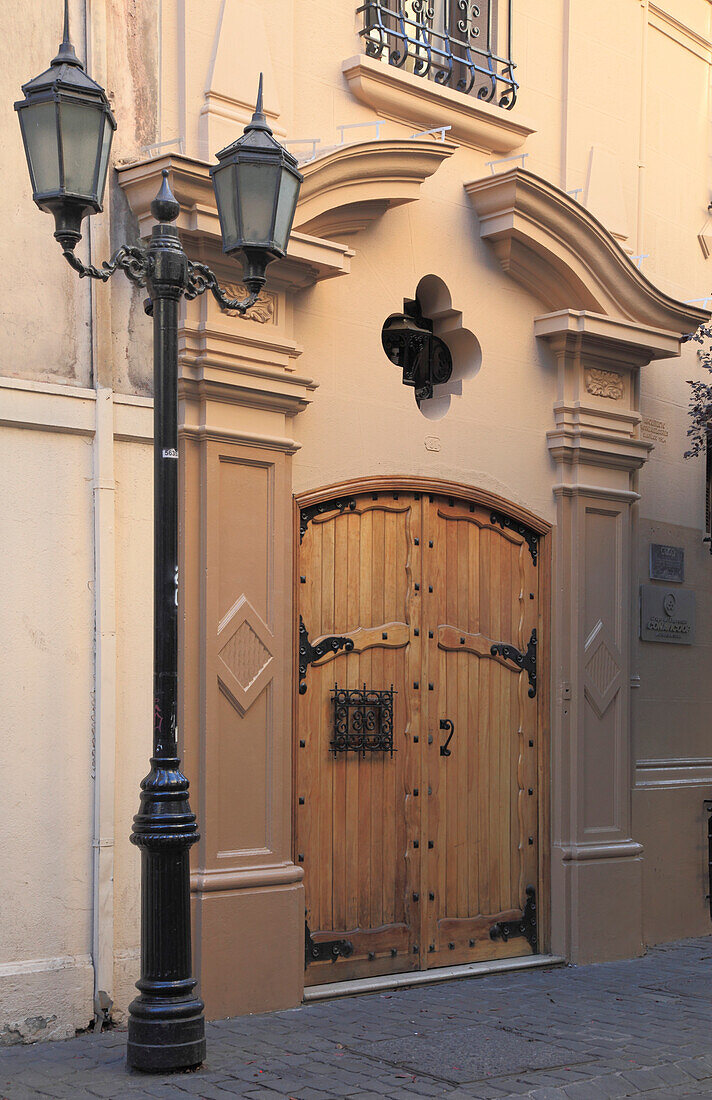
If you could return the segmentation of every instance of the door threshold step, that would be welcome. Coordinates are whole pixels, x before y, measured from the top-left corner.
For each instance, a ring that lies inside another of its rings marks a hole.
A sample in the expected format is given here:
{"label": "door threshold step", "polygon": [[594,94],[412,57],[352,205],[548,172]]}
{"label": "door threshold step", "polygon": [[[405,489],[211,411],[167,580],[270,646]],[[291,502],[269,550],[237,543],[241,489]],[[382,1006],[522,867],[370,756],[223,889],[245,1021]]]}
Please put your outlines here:
{"label": "door threshold step", "polygon": [[459,979],[482,977],[505,972],[547,967],[558,967],[566,964],[566,960],[561,956],[537,954],[528,956],[501,959],[437,968],[431,970],[356,979],[305,987],[303,999],[305,1003],[347,996],[372,993],[401,988]]}

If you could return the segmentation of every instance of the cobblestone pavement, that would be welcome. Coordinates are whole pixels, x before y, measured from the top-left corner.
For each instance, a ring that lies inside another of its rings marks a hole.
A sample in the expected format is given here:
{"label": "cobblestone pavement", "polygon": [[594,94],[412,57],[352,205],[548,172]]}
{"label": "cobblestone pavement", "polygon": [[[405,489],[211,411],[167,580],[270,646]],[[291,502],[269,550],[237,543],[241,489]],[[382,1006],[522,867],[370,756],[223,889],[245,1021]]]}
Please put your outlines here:
{"label": "cobblestone pavement", "polygon": [[125,1069],[125,1032],[114,1030],[100,1036],[82,1035],[72,1040],[0,1049],[0,1097],[13,1100],[29,1097],[87,1098],[227,1098],[315,1100],[447,1097],[451,1100],[527,1097],[538,1100],[594,1100],[643,1095],[653,1100],[690,1096],[712,1098],[712,936],[652,949],[644,959],[588,966],[518,972],[323,1002],[278,1013],[214,1022],[208,1026],[208,1058],[202,1070],[165,1077],[145,1077]]}

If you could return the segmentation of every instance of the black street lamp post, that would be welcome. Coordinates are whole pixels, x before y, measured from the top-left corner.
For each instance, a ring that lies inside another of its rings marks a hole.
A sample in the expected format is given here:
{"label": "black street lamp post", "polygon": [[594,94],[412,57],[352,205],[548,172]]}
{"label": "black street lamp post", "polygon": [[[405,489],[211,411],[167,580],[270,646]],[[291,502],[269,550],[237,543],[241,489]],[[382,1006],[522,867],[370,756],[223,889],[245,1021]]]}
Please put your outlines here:
{"label": "black street lamp post", "polygon": [[151,211],[157,221],[148,246],[123,245],[101,269],[83,264],[74,253],[84,216],[101,210],[112,136],[116,125],[104,90],[87,75],[69,40],[67,4],[65,0],[63,43],[47,71],[23,86],[25,98],[17,104],[35,203],[55,216],[55,235],[67,260],[80,276],[106,281],[120,267],[134,284],[148,289],[146,312],[153,317],[154,371],[154,699],[152,768],[141,784],[140,806],[130,839],[141,849],[141,977],[137,984],[139,995],[130,1005],[127,1052],[128,1066],[144,1071],[165,1072],[198,1065],[205,1057],[204,1005],[196,994],[191,961],[189,849],[199,838],[195,816],[189,806],[188,783],[179,766],[177,725],[178,629],[178,311],[181,298],[193,299],[209,289],[223,308],[245,313],[258,298],[268,263],[285,254],[302,179],[293,157],[275,140],[262,112],[262,80],[254,117],[240,138],[218,154],[218,164],[212,170],[225,253],[242,255],[247,297],[241,301],[227,297],[209,267],[188,260],[175,223],[181,208],[169,189],[166,169]]}

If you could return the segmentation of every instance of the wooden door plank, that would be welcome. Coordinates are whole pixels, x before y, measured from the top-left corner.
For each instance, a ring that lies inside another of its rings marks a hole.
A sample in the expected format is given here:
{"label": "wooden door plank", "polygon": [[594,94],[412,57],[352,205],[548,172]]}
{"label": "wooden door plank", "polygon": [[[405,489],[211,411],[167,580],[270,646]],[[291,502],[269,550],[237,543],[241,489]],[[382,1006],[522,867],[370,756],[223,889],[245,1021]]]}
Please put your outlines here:
{"label": "wooden door plank", "polygon": [[[384,920],[393,920],[397,912],[396,899],[397,862],[396,849],[397,819],[404,814],[403,800],[398,798],[397,779],[400,762],[397,756],[385,763],[382,808],[384,827],[382,845],[383,850],[382,897]],[[384,529],[383,619],[394,623],[397,616],[397,584],[399,557],[404,568],[403,555],[406,523],[404,515],[385,513]],[[393,686],[398,693],[394,697],[394,744],[402,757],[403,747],[399,739],[400,729],[398,724],[402,710],[402,682],[396,671],[396,654],[390,648],[382,650],[383,687]],[[403,645],[407,645],[410,633],[406,623],[402,623],[403,635]],[[381,642],[390,641],[391,630],[384,630],[388,637]]]}
{"label": "wooden door plank", "polygon": [[[469,738],[467,767],[468,801],[468,875],[469,889],[468,893],[469,913],[480,912],[480,895],[479,864],[481,840],[478,829],[479,767],[479,747],[481,735],[480,712],[480,661],[469,659],[468,664],[467,697],[467,727]],[[466,528],[468,534],[467,549],[468,583],[468,617],[463,624],[471,634],[479,633],[480,610],[479,605],[479,571],[480,531],[478,527],[471,525]]]}
{"label": "wooden door plank", "polygon": [[[470,846],[469,827],[469,805],[472,797],[469,786],[470,768],[470,756],[475,751],[474,732],[469,723],[469,665],[476,662],[464,652],[457,652],[457,709],[456,728],[460,734],[456,750],[458,755],[455,759],[457,767],[454,773],[457,785],[457,916],[464,917],[469,915],[471,890],[469,850]],[[469,541],[470,525],[455,523],[457,546],[457,624],[467,624],[469,619]],[[452,756],[447,762],[452,763]]]}
{"label": "wooden door plank", "polygon": [[[368,760],[357,757],[349,763],[355,763],[358,774],[358,850],[357,863],[352,872],[358,879],[358,901],[357,928],[366,929],[370,927],[371,893],[371,775]],[[361,515],[360,564],[360,624],[372,627],[373,515],[373,511]],[[372,650],[359,655],[359,683],[372,684]]]}
{"label": "wooden door plank", "polygon": [[[446,864],[446,886],[444,915],[458,917],[459,853],[458,837],[460,808],[459,803],[458,776],[462,759],[462,753],[467,741],[467,731],[463,730],[458,705],[458,657],[448,658],[438,649],[438,656],[446,685],[446,716],[455,722],[457,742],[452,741],[453,755],[441,758],[441,788],[444,792],[445,806],[441,808],[441,818],[444,825],[438,847],[438,857]],[[445,616],[445,621],[459,623],[458,576],[458,523],[444,518],[445,565],[442,580],[445,592],[441,603]]]}
{"label": "wooden door plank", "polygon": [[[512,694],[517,699],[520,676],[515,680],[499,672],[500,707],[498,716],[499,780],[499,795],[497,813],[495,850],[498,854],[499,881],[500,885],[499,906],[503,909],[512,907],[514,903],[510,890],[512,853],[511,822],[511,805],[515,796],[511,786],[511,759],[517,736],[518,721],[512,707]],[[509,639],[516,641],[518,624],[513,620],[512,607],[512,562],[511,545],[505,540],[499,539],[500,581],[500,637],[505,641]]]}
{"label": "wooden door plank", "polygon": [[[322,918],[320,902],[318,829],[319,803],[321,798],[318,750],[321,731],[319,726],[320,716],[319,697],[314,682],[314,676],[307,672],[307,694],[299,698],[300,712],[303,719],[300,730],[299,753],[304,762],[306,801],[309,810],[304,816],[305,827],[303,840],[299,847],[299,857],[305,871],[307,913],[311,928],[320,928]],[[305,535],[303,547],[312,552],[304,568],[307,581],[305,588],[305,612],[304,619],[307,630],[319,631],[321,626],[322,574],[322,529],[314,529]]]}
{"label": "wooden door plank", "polygon": [[[358,831],[359,813],[359,778],[358,767],[353,767],[353,762],[345,753],[345,819],[343,824],[345,835],[345,861],[344,876],[346,895],[346,910],[345,927],[353,928],[358,926],[359,879],[356,871],[359,855],[359,835]],[[361,515],[351,513],[347,517],[347,555],[348,577],[347,602],[347,626],[352,634],[359,629],[361,604],[360,595],[361,571]],[[360,660],[358,653],[347,654],[347,688],[356,688],[360,686]]]}
{"label": "wooden door plank", "polygon": [[[425,629],[422,602],[424,524],[422,498],[416,493],[411,499],[406,532],[407,546],[405,590],[406,619],[411,629],[411,638],[407,653],[403,699],[405,707],[404,756],[402,763],[400,785],[404,805],[403,828],[400,838],[403,871],[403,896],[407,923],[411,929],[411,966],[416,969],[422,965],[424,947],[422,922],[425,862],[422,857],[423,812],[423,752],[425,748],[427,717],[422,710],[420,684],[423,677],[423,634]],[[415,789],[419,791],[418,798],[414,794]]]}
{"label": "wooden door plank", "polygon": [[[334,758],[329,749],[331,739],[329,695],[330,673],[312,668],[314,683],[312,694],[319,700],[319,735],[317,751],[319,766],[318,850],[320,894],[320,919],[319,928],[330,929],[334,928],[332,900],[334,864],[333,841],[333,794]],[[321,593],[322,597],[321,632],[325,634],[335,633],[334,602],[336,584],[335,569],[335,520],[322,526],[322,545],[321,560],[322,578]]]}
{"label": "wooden door plank", "polygon": [[[500,731],[499,718],[500,682],[504,678],[499,667],[492,667],[489,686],[489,721],[490,731],[487,767],[488,775],[488,817],[486,829],[487,859],[487,872],[490,896],[490,908],[497,910],[502,908],[501,902],[500,865],[497,841],[497,827],[499,812],[500,777],[499,772],[499,753]],[[499,540],[496,535],[488,532],[489,565],[488,576],[490,597],[489,604],[489,631],[501,639],[501,600]]]}
{"label": "wooden door plank", "polygon": [[[526,714],[524,699],[527,685],[526,676],[520,675],[517,685],[517,690],[512,697],[512,719],[510,776],[511,802],[510,825],[510,898],[513,905],[524,904],[524,874],[525,846],[528,842],[527,813],[525,798],[525,756],[523,752],[523,740],[525,732]],[[522,545],[512,561],[518,582],[512,585],[512,612],[516,627],[516,645],[520,652],[524,652],[526,647],[525,636],[527,609],[525,602],[526,577],[525,552],[529,558],[527,549]]]}
{"label": "wooden door plank", "polygon": [[[383,856],[384,804],[384,770],[387,766],[387,758],[381,754],[373,754],[371,758],[362,762],[368,767],[371,783],[371,852],[370,915],[368,926],[374,928],[384,923],[383,890],[384,861]],[[384,604],[385,562],[385,512],[381,508],[372,514],[372,578],[370,621],[373,625],[385,621]],[[383,672],[383,649],[379,647],[371,650],[371,677],[367,684],[370,689],[379,690],[386,688]]]}
{"label": "wooden door plank", "polygon": [[[346,786],[348,766],[348,754],[332,754],[331,762],[333,795],[332,800],[332,913],[333,927],[338,929],[347,927],[347,901],[346,897],[348,870],[346,847],[348,832],[346,817]],[[349,576],[348,535],[349,515],[343,515],[333,519],[334,537],[334,630],[340,629],[349,622],[348,595],[353,578]],[[345,654],[339,664],[348,683],[349,656]]]}

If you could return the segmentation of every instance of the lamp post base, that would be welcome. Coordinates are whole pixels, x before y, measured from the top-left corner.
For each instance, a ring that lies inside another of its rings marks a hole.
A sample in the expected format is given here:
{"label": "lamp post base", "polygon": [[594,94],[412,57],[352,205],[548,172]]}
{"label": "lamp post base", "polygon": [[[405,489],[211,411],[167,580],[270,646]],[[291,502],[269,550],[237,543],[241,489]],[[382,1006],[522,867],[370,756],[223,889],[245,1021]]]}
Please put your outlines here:
{"label": "lamp post base", "polygon": [[203,1003],[198,997],[168,1005],[163,998],[159,1003],[140,996],[131,1003],[128,1028],[127,1063],[130,1068],[144,1072],[165,1073],[198,1067],[205,1059],[206,1047]]}

